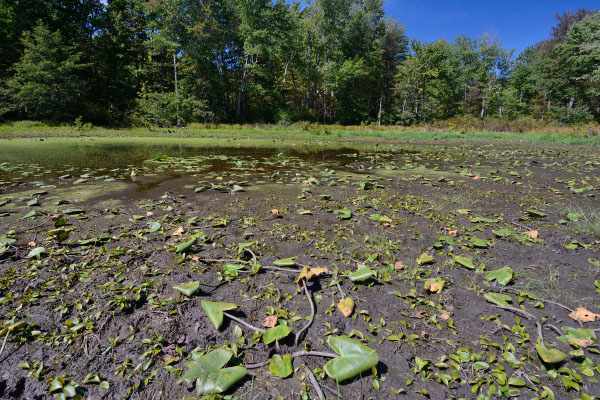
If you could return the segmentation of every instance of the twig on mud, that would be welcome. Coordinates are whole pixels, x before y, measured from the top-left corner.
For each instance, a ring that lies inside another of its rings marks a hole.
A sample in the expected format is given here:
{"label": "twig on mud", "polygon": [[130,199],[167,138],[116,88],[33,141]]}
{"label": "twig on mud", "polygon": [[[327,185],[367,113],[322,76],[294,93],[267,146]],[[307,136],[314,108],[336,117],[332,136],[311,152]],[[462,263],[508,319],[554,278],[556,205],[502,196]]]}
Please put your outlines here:
{"label": "twig on mud", "polygon": [[528,231],[532,231],[533,229],[525,225],[512,221],[509,222],[514,225],[522,228],[527,230]]}
{"label": "twig on mud", "polygon": [[284,272],[297,274],[300,271],[296,270],[278,267],[270,266],[261,266],[260,268],[265,270],[269,270],[278,271]]}
{"label": "twig on mud", "polygon": [[339,288],[340,293],[342,297],[343,300],[346,296],[339,283],[339,282],[336,283],[338,290]]}
{"label": "twig on mud", "polygon": [[328,387],[329,386],[322,385],[322,388],[325,389],[336,396],[336,400],[343,400],[343,397],[338,393],[340,392],[333,389]]}
{"label": "twig on mud", "polygon": [[199,258],[198,261],[207,262],[207,263],[218,262],[236,262],[240,263],[249,264],[249,261],[246,261],[238,259],[219,259],[203,258]]}
{"label": "twig on mud", "polygon": [[550,324],[546,324],[547,327],[550,328],[556,332],[557,334],[562,335],[563,333],[555,326]]}
{"label": "twig on mud", "polygon": [[[539,299],[540,301],[550,303],[558,306],[572,313],[574,312],[574,310],[562,304],[551,300],[545,299]],[[583,327],[582,321],[576,320],[580,326],[581,327]]]}
{"label": "twig on mud", "polygon": [[536,316],[528,312],[514,307],[508,306],[509,307],[505,306],[494,305],[494,307],[520,314],[525,317],[529,320],[537,320]]}
{"label": "twig on mud", "polygon": [[253,259],[253,264],[257,264],[258,262],[257,258],[253,251],[249,249],[245,248],[247,249],[243,249],[248,252],[252,255]]}
{"label": "twig on mud", "polygon": [[321,388],[320,387],[314,375],[311,370],[307,367],[305,367],[306,370],[308,374],[309,379],[311,382],[320,400],[325,400],[325,398]]}
{"label": "twig on mud", "polygon": [[233,320],[245,326],[250,329],[254,330],[254,331],[263,333],[266,332],[265,330],[254,326],[246,322],[241,319],[234,316],[228,313],[224,312],[222,314]]}
{"label": "twig on mud", "polygon": [[33,226],[29,228],[26,228],[22,230],[15,232],[17,233],[21,233],[34,229],[41,227],[51,220],[52,218],[50,215],[48,218],[41,223]]}
{"label": "twig on mud", "polygon": [[268,360],[260,363],[250,364],[244,365],[244,368],[249,369],[255,369],[263,367],[268,364],[269,364],[270,361]]}
{"label": "twig on mud", "polygon": [[295,342],[295,346],[297,346],[302,334],[311,326],[313,321],[314,321],[316,310],[315,312],[315,307],[312,299],[311,294],[308,290],[305,279],[304,281],[303,279],[303,288],[311,307],[311,317],[307,324],[296,334]]}
{"label": "twig on mud", "polygon": [[545,346],[544,342],[542,329],[542,325],[540,323],[538,318],[534,315],[528,312],[514,307],[508,306],[509,307],[503,306],[494,305],[494,307],[520,314],[525,317],[529,320],[533,320],[536,324],[538,336],[543,346],[544,344]]}

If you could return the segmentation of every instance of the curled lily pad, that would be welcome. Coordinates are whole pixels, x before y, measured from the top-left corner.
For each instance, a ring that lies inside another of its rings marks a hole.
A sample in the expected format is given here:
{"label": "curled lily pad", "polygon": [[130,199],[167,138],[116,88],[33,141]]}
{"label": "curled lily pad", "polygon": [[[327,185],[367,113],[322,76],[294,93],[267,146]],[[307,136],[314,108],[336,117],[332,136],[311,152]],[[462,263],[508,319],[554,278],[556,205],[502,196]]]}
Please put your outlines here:
{"label": "curled lily pad", "polygon": [[187,251],[197,240],[198,237],[195,234],[192,238],[187,241],[180,244],[176,247],[176,252],[179,253],[183,253]]}
{"label": "curled lily pad", "polygon": [[173,290],[174,289],[178,291],[184,295],[190,297],[197,293],[199,290],[200,286],[199,282],[195,281],[191,281],[193,282],[189,282],[180,284],[173,286]]}
{"label": "curled lily pad", "polygon": [[375,275],[375,271],[368,267],[364,265],[358,265],[358,269],[357,270],[353,272],[348,276],[351,281],[356,282],[361,282],[365,281],[369,279]]}
{"label": "curled lily pad", "polygon": [[204,310],[212,324],[218,329],[222,326],[224,314],[223,316],[224,311],[236,309],[238,306],[232,303],[207,301],[203,300],[201,304],[202,309]]}
{"label": "curled lily pad", "polygon": [[419,265],[426,265],[431,263],[434,261],[434,257],[426,253],[422,253],[416,260]]}
{"label": "curled lily pad", "polygon": [[229,389],[246,375],[246,369],[241,366],[236,366],[223,368],[229,361],[234,354],[226,349],[217,349],[209,353],[196,358],[192,361],[185,363],[185,365],[188,369],[178,383],[184,382],[190,385],[195,382],[198,395],[208,395],[221,393]]}
{"label": "curled lily pad", "polygon": [[275,261],[274,264],[275,266],[280,267],[292,267],[296,265],[295,258],[297,257],[288,257],[290,258],[280,259]]}
{"label": "curled lily pad", "polygon": [[378,355],[374,350],[359,342],[346,336],[330,336],[327,341],[332,350],[341,356],[333,359],[325,364],[324,369],[328,376],[337,381],[343,381],[354,377],[369,370],[378,363]]}
{"label": "curled lily pad", "polygon": [[277,340],[283,339],[289,335],[291,331],[287,325],[281,324],[267,330],[263,335],[263,340],[265,344],[269,344]]}
{"label": "curled lily pad", "polygon": [[286,354],[282,357],[278,355],[274,355],[271,359],[269,363],[269,371],[275,376],[281,378],[285,378],[291,375],[293,371],[292,364],[292,358],[290,354]]}

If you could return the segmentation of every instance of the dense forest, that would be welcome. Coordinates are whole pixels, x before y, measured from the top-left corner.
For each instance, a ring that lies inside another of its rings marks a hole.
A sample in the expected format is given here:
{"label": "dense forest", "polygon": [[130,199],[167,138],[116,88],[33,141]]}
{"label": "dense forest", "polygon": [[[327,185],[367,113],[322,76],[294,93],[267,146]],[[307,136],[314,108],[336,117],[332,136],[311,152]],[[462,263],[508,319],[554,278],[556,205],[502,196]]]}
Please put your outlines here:
{"label": "dense forest", "polygon": [[504,48],[499,39],[486,34],[476,38],[460,36],[451,41],[423,42],[406,36],[402,22],[385,16],[382,0],[315,0],[308,3],[292,3],[281,0],[0,0],[0,120],[39,120],[71,123],[77,119],[99,125],[123,126],[128,125],[183,126],[193,122],[266,123],[291,123],[297,121],[350,124],[411,124],[467,115],[477,118],[515,119],[523,116],[560,123],[600,122],[600,12],[582,9],[558,15],[555,27],[549,27],[549,38],[526,49],[521,55]]}

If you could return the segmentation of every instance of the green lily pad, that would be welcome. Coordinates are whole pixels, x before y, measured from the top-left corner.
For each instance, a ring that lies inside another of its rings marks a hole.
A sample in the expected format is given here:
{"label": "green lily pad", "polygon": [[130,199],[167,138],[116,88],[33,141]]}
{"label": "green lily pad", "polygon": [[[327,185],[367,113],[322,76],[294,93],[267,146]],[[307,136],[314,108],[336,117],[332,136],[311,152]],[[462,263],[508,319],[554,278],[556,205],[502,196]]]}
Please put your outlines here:
{"label": "green lily pad", "polygon": [[561,351],[557,349],[549,349],[540,344],[536,344],[535,347],[536,350],[541,359],[547,364],[557,364],[563,362],[567,358],[567,354],[566,354]]}
{"label": "green lily pad", "polygon": [[286,354],[282,357],[278,355],[274,355],[271,359],[269,363],[269,371],[275,376],[281,378],[285,378],[291,375],[293,371],[292,364],[292,358],[290,354]]}
{"label": "green lily pad", "polygon": [[360,282],[365,281],[369,279],[375,275],[375,271],[368,267],[363,265],[358,265],[358,269],[357,270],[353,272],[348,276],[351,281],[356,282]]}
{"label": "green lily pad", "polygon": [[543,218],[547,216],[548,214],[544,212],[531,208],[527,210],[528,215],[534,218]]}
{"label": "green lily pad", "polygon": [[236,309],[238,306],[232,303],[220,302],[215,302],[203,300],[201,302],[201,306],[216,329],[220,329],[222,325],[224,316],[223,313],[225,311]]}
{"label": "green lily pad", "polygon": [[514,278],[514,273],[512,269],[508,267],[505,267],[500,269],[489,271],[485,276],[485,280],[489,281],[493,281],[493,280],[497,281],[501,285],[505,286]]}
{"label": "green lily pad", "polygon": [[285,325],[280,324],[267,330],[263,335],[263,340],[265,344],[269,344],[277,340],[283,339],[289,335],[291,331],[289,327]]}
{"label": "green lily pad", "polygon": [[574,328],[566,326],[561,327],[565,333],[565,335],[559,336],[557,339],[567,344],[571,344],[580,347],[586,347],[581,345],[587,342],[597,343],[596,335],[592,329],[578,328]]}
{"label": "green lily pad", "polygon": [[472,259],[467,257],[461,256],[454,256],[454,261],[458,264],[466,268],[471,269],[475,269],[475,265],[473,264]]}
{"label": "green lily pad", "polygon": [[182,253],[187,251],[197,240],[197,236],[194,235],[191,239],[178,245],[176,248],[176,252],[178,253]]}
{"label": "green lily pad", "polygon": [[504,307],[509,307],[511,306],[507,303],[513,299],[508,295],[493,292],[489,292],[484,294],[485,299],[489,302],[496,305]]}
{"label": "green lily pad", "polygon": [[190,297],[197,293],[198,292],[200,288],[200,284],[196,281],[191,281],[193,282],[189,282],[180,284],[173,286],[173,290],[174,289],[178,291],[184,295]]}
{"label": "green lily pad", "polygon": [[422,253],[416,260],[416,262],[420,265],[424,265],[432,263],[434,261],[434,257],[426,253]]}
{"label": "green lily pad", "polygon": [[27,254],[26,258],[30,258],[39,257],[45,252],[45,248],[43,247],[37,247],[33,249]]}
{"label": "green lily pad", "polygon": [[67,209],[62,211],[62,213],[66,215],[72,215],[81,214],[85,213],[85,210],[81,209]]}
{"label": "green lily pad", "polygon": [[148,226],[147,232],[151,233],[156,232],[161,229],[161,224],[157,221],[150,221],[148,222],[149,228]]}
{"label": "green lily pad", "polygon": [[208,395],[221,393],[226,391],[246,375],[246,369],[241,366],[236,366],[223,368],[229,361],[233,355],[231,351],[224,349],[218,349],[185,363],[187,370],[183,377],[177,383],[186,382],[189,386],[195,382],[198,395]]}
{"label": "green lily pad", "polygon": [[288,257],[290,258],[280,259],[275,261],[274,264],[275,266],[280,267],[292,267],[296,265],[295,260],[296,257]]}
{"label": "green lily pad", "polygon": [[354,377],[369,370],[378,364],[378,354],[374,350],[359,342],[346,336],[330,336],[327,341],[331,349],[340,356],[333,359],[325,364],[324,369],[328,376],[337,381],[343,381]]}

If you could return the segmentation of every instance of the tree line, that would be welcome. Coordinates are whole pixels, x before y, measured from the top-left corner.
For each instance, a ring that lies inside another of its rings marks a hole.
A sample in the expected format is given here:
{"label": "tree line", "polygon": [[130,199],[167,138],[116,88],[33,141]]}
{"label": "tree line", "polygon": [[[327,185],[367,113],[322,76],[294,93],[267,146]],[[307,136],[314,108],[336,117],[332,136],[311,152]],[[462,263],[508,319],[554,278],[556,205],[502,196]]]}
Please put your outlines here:
{"label": "tree line", "polygon": [[468,115],[484,118],[514,119],[524,116],[566,124],[600,120],[600,12],[591,10],[570,11],[560,15],[547,40],[530,46],[520,55],[503,47],[500,40],[487,34],[476,38],[461,35],[450,42],[443,39],[429,43],[407,37],[403,25],[383,13],[383,0],[315,0],[304,4],[279,0],[0,0],[0,119],[70,122],[78,118],[99,125],[183,126],[193,122],[246,123],[252,122],[287,123],[302,121],[349,124],[412,124]]}

